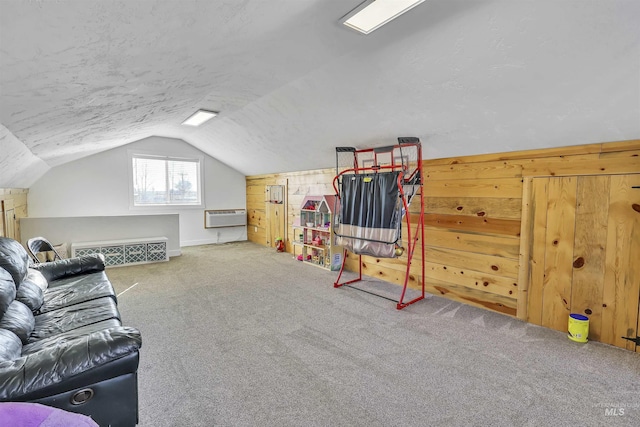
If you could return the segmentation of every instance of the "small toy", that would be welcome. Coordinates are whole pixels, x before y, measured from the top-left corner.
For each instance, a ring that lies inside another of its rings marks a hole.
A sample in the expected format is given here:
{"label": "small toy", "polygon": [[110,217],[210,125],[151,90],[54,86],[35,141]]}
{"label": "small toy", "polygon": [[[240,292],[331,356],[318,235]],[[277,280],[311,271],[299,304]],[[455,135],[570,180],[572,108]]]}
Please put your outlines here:
{"label": "small toy", "polygon": [[285,248],[285,246],[282,238],[280,237],[278,237],[275,242],[276,244],[276,248],[277,252],[284,252]]}

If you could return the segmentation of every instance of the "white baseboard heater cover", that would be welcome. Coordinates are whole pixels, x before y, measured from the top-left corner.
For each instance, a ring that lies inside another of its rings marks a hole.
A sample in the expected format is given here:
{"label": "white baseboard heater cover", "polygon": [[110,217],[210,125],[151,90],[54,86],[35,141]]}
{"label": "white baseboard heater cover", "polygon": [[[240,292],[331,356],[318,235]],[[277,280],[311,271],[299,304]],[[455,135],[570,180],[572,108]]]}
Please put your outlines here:
{"label": "white baseboard heater cover", "polygon": [[232,209],[230,210],[205,210],[205,228],[227,227],[240,226],[246,226],[247,222],[247,214],[245,209]]}
{"label": "white baseboard heater cover", "polygon": [[72,257],[101,253],[105,258],[105,265],[109,267],[114,266],[141,264],[156,262],[169,261],[168,250],[168,239],[165,237],[152,237],[150,238],[143,238],[87,242],[74,242],[71,246]]}

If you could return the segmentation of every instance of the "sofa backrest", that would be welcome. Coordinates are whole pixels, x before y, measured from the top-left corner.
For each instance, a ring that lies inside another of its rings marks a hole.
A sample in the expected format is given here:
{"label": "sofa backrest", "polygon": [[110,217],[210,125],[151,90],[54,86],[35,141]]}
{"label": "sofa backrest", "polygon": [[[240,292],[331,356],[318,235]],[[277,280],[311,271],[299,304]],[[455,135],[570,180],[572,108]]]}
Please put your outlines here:
{"label": "sofa backrest", "polygon": [[9,306],[14,300],[16,297],[16,289],[15,284],[11,275],[4,269],[0,268],[0,320],[3,316]]}
{"label": "sofa backrest", "polygon": [[0,237],[0,267],[7,271],[12,277],[16,287],[18,289],[27,274],[29,263],[29,257],[25,248],[18,242],[16,240],[4,237]]}
{"label": "sofa backrest", "polygon": [[19,337],[14,333],[8,330],[0,329],[0,362],[13,360],[21,356],[22,347],[22,343]]}
{"label": "sofa backrest", "polygon": [[[0,237],[0,330],[6,330],[13,334],[2,333],[2,345],[6,345],[12,348],[16,347],[12,344],[14,339],[12,334],[18,337],[22,344],[26,344],[35,326],[34,309],[38,309],[43,297],[42,290],[36,285],[28,281],[24,281],[27,276],[28,264],[28,256],[21,244],[12,239]],[[24,283],[25,289],[20,290],[18,283]]]}

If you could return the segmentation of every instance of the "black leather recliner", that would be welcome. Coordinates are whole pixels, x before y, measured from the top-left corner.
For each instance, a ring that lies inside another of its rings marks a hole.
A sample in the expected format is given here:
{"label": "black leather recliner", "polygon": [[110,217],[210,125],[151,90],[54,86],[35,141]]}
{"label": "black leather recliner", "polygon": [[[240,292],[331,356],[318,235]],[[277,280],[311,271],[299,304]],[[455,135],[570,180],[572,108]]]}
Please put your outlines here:
{"label": "black leather recliner", "polygon": [[29,267],[29,256],[21,244],[12,239],[0,237],[0,402],[14,401],[39,403],[90,416],[101,426],[136,426],[138,418],[137,372],[141,342],[140,333],[136,329],[122,326],[115,293],[104,271],[104,259],[99,255],[61,260]]}

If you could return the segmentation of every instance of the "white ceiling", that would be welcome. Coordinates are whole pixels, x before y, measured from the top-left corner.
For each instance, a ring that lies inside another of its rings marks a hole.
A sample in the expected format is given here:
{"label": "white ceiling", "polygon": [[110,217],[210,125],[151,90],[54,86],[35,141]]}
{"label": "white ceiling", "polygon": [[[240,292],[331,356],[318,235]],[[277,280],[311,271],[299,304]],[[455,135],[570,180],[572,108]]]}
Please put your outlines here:
{"label": "white ceiling", "polygon": [[[640,138],[640,2],[635,0],[429,0],[366,37],[337,24],[339,19],[362,0],[46,0],[34,1],[0,0],[0,187],[28,187],[51,167],[153,135],[180,138],[246,175],[323,168],[335,165],[335,146],[367,147],[392,143],[397,136],[419,136],[423,142],[425,157],[432,158]],[[198,129],[179,124],[198,108],[217,110],[222,114]]]}

